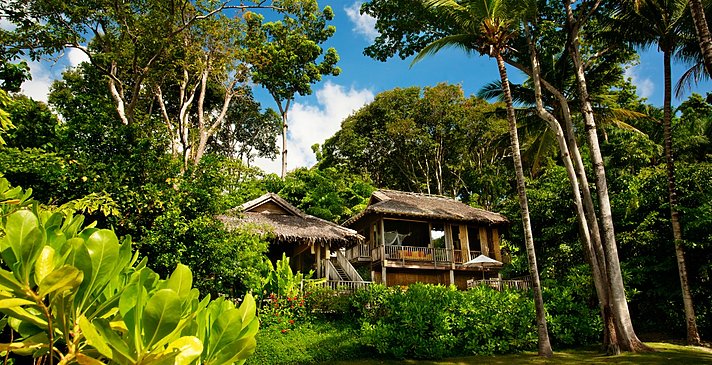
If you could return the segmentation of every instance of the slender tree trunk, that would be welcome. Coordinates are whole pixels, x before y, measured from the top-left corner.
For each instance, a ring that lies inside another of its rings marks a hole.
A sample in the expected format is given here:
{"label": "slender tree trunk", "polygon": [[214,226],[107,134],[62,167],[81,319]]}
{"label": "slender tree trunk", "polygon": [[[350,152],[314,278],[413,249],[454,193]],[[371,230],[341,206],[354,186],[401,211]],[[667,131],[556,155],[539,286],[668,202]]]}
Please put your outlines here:
{"label": "slender tree trunk", "polygon": [[[584,164],[578,146],[575,135],[568,104],[562,94],[562,99],[558,99],[562,106],[564,117],[565,131],[579,180],[593,249],[593,253],[597,262],[600,286],[596,286],[597,294],[601,305],[604,333],[603,343],[606,353],[610,355],[620,354],[620,348],[617,341],[616,327],[614,315],[611,307],[610,290],[610,281],[607,274],[607,267],[598,220]],[[596,275],[595,270],[591,274]]]}
{"label": "slender tree trunk", "polygon": [[594,170],[601,220],[603,227],[603,244],[608,276],[610,284],[610,298],[616,324],[617,341],[622,350],[635,352],[642,351],[651,351],[637,337],[634,330],[627,302],[617,249],[612,215],[603,160],[598,141],[597,130],[586,82],[582,59],[578,47],[579,43],[577,25],[569,0],[563,0],[566,9],[568,30],[570,39],[569,44],[569,52],[575,67],[576,77],[587,139],[589,144],[592,163]]}
{"label": "slender tree trunk", "polygon": [[665,84],[663,128],[664,128],[664,146],[668,179],[669,202],[670,206],[672,230],[679,277],[681,286],[686,321],[687,333],[687,341],[689,345],[700,345],[700,338],[697,327],[693,302],[689,287],[683,244],[682,233],[677,206],[677,198],[674,162],[672,148],[671,123],[672,114],[671,105],[671,50],[663,50],[664,58],[664,80]]}
{"label": "slender tree trunk", "polygon": [[123,95],[123,86],[118,82],[118,78],[113,77],[117,71],[117,66],[115,61],[112,61],[110,68],[110,73],[108,84],[110,93],[115,103],[115,108],[120,119],[124,125],[129,125],[130,121],[126,113],[124,100]]}
{"label": "slender tree trunk", "polygon": [[279,99],[275,97],[275,101],[277,102],[282,119],[282,165],[281,178],[284,179],[286,175],[287,171],[287,141],[288,123],[287,114],[290,102],[289,99],[284,106]]}
{"label": "slender tree trunk", "polygon": [[689,3],[692,16],[697,36],[704,62],[705,69],[709,75],[712,75],[712,36],[709,29],[701,0],[690,0]]}
{"label": "slender tree trunk", "polygon": [[503,57],[497,52],[494,56],[496,58],[501,80],[502,88],[506,102],[509,127],[510,140],[516,175],[518,193],[524,232],[525,237],[525,241],[534,295],[537,322],[538,336],[538,352],[540,356],[551,357],[553,354],[549,339],[541,288],[538,271],[537,264],[527,200],[524,176],[520,152],[515,114],[507,73]]}
{"label": "slender tree trunk", "polygon": [[[601,259],[596,255],[592,236],[594,232],[598,239],[597,244],[601,245],[595,213],[592,218],[594,223],[589,223],[582,199],[578,176],[571,158],[572,148],[565,138],[565,134],[558,119],[544,108],[541,87],[540,68],[535,45],[529,31],[529,26],[525,22],[525,29],[527,36],[532,67],[531,74],[535,93],[537,114],[544,120],[555,135],[571,186],[579,224],[580,236],[586,259],[592,270],[592,277],[599,301],[599,306],[604,327],[604,344],[607,353],[610,353],[611,338],[615,338],[615,330],[610,312],[608,289],[608,284],[600,264]],[[575,153],[581,158],[574,138]],[[590,191],[586,185],[583,189],[589,192],[590,200]],[[568,109],[568,103],[561,106]],[[596,229],[593,233],[591,229]]]}

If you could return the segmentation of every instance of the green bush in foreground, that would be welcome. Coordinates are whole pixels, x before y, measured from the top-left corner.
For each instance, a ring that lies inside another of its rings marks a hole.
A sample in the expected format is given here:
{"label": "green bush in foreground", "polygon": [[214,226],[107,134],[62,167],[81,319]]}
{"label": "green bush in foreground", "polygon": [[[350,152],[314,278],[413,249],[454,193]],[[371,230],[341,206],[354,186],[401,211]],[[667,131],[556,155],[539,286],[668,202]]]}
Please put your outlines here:
{"label": "green bush in foreground", "polygon": [[[497,291],[487,287],[479,287],[466,291],[459,291],[452,287],[421,284],[414,284],[406,288],[375,285],[348,294],[317,286],[305,286],[305,306],[297,321],[287,325],[275,322],[276,318],[297,318],[282,310],[287,303],[278,302],[275,295],[264,302],[267,307],[277,305],[274,309],[264,308],[261,312],[261,320],[265,328],[259,333],[257,363],[309,363],[334,359],[344,360],[378,356],[389,358],[433,359],[456,356],[505,354],[534,349],[537,341],[533,302],[528,291]],[[591,290],[590,283],[579,276],[570,278],[566,283],[550,282],[545,291],[551,337],[560,346],[578,346],[595,342],[601,334],[600,320],[596,308],[589,305]],[[327,350],[341,355],[335,357],[325,354]]]}
{"label": "green bush in foreground", "polygon": [[248,295],[240,308],[221,298],[211,302],[209,296],[199,301],[199,291],[192,287],[192,272],[185,266],[179,264],[167,280],[161,280],[157,274],[145,266],[145,260],[137,264],[129,237],[120,243],[113,231],[88,226],[83,228],[84,218],[45,210],[33,205],[30,209],[27,195],[17,188],[10,190],[6,180],[0,178],[0,257],[0,310],[5,316],[1,324],[10,326],[12,333],[10,343],[0,344],[2,351],[21,356],[44,357],[38,362],[66,364],[193,364],[241,364],[254,350],[258,325],[253,298]]}
{"label": "green bush in foreground", "polygon": [[452,287],[415,284],[406,289],[390,288],[386,291],[376,287],[374,301],[362,304],[376,312],[377,316],[366,316],[362,322],[362,338],[365,344],[376,349],[380,354],[401,358],[438,358],[469,354],[495,354],[516,352],[531,349],[536,343],[533,302],[527,297],[526,293],[511,291],[500,292],[484,287],[477,288],[467,291],[459,291]]}

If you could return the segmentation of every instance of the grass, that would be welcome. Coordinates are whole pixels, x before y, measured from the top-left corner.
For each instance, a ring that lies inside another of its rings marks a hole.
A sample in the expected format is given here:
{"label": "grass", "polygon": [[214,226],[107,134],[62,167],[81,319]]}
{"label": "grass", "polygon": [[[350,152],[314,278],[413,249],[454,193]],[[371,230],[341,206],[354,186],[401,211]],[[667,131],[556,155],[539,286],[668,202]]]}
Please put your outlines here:
{"label": "grass", "polygon": [[479,364],[509,365],[528,364],[654,364],[668,365],[687,364],[712,364],[712,350],[707,348],[683,346],[666,343],[646,343],[656,351],[655,352],[634,354],[626,353],[615,356],[606,356],[595,350],[585,349],[578,349],[562,351],[556,351],[554,357],[549,359],[539,358],[536,353],[528,352],[517,354],[486,357],[478,356],[446,359],[437,361],[395,360],[366,360],[335,362],[329,364],[340,365],[404,365],[410,364],[427,365],[456,365]]}

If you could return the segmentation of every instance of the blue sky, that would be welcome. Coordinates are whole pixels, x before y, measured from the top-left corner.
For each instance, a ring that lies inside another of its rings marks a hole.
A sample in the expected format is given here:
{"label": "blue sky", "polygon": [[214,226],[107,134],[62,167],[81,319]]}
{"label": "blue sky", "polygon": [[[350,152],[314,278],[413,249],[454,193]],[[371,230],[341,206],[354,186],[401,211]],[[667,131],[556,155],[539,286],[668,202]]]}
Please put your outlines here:
{"label": "blue sky", "polygon": [[[300,166],[310,166],[316,161],[310,147],[315,143],[321,143],[339,129],[341,121],[350,114],[372,100],[377,93],[397,87],[431,86],[441,82],[461,84],[466,94],[473,94],[485,84],[499,79],[495,62],[485,57],[469,56],[457,50],[446,50],[411,67],[410,60],[391,59],[387,62],[375,61],[363,55],[363,50],[376,35],[374,28],[375,20],[359,14],[358,9],[360,2],[356,0],[321,0],[320,6],[331,5],[335,13],[336,34],[327,42],[326,47],[336,47],[341,59],[339,63],[343,73],[337,77],[325,77],[322,82],[313,86],[314,94],[297,97],[289,113],[290,124],[288,162],[289,170]],[[639,95],[647,98],[653,105],[662,105],[663,78],[662,69],[662,55],[654,49],[642,53],[640,63],[626,71],[638,88]],[[53,62],[31,63],[33,80],[23,85],[24,92],[37,100],[46,100],[48,89],[54,79],[58,78],[63,70],[84,60],[83,54],[75,50],[68,50]],[[279,172],[280,161],[258,160],[257,165],[270,172]],[[255,94],[265,107],[275,107],[274,101],[262,90],[256,87]],[[673,104],[677,104],[693,91],[703,94],[711,90],[712,83],[705,82],[696,86],[680,100],[675,100]],[[685,69],[685,65],[673,65],[673,80],[680,76]],[[522,74],[515,70],[509,70],[514,82],[522,80]],[[10,25],[0,20],[0,26],[6,28]]]}

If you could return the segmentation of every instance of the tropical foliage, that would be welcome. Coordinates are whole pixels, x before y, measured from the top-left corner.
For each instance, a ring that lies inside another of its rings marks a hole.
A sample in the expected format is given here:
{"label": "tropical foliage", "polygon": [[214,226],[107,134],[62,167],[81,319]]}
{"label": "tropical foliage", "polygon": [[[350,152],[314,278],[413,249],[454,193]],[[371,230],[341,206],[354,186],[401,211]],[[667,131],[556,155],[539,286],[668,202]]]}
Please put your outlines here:
{"label": "tropical foliage", "polygon": [[150,364],[164,363],[189,364],[194,362],[223,364],[242,363],[254,351],[255,343],[254,337],[258,329],[254,299],[248,294],[240,308],[222,298],[210,302],[209,295],[201,300],[199,290],[192,288],[192,272],[187,266],[179,264],[167,279],[163,280],[132,252],[130,236],[119,240],[113,231],[84,224],[84,216],[51,211],[32,204],[19,188],[10,189],[5,179],[1,179],[3,220],[0,227],[2,260],[0,271],[0,292],[3,298],[0,310],[4,315],[3,326],[10,326],[10,342],[3,345],[3,351],[17,355],[48,358],[48,363],[81,363]]}

